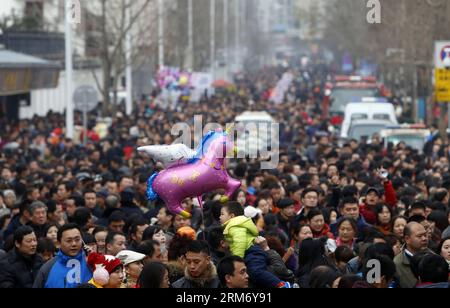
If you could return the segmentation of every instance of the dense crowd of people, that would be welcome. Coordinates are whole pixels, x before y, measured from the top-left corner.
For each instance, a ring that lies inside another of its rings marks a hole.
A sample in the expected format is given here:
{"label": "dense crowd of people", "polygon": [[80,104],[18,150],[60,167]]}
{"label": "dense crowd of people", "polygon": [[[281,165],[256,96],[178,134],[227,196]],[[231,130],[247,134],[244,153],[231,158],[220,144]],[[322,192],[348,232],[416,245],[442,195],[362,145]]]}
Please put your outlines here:
{"label": "dense crowd of people", "polygon": [[[163,110],[156,99],[139,103],[132,116],[125,116],[121,108],[114,114],[106,137],[102,138],[92,130],[96,123],[96,111],[90,114],[88,143],[84,146],[64,137],[64,115],[49,112],[47,116],[22,121],[0,118],[0,288],[169,288],[291,288],[421,288],[448,287],[450,260],[450,192],[449,147],[434,128],[423,152],[415,150],[402,143],[385,147],[377,133],[366,145],[352,140],[340,147],[329,119],[322,114],[325,85],[332,74],[325,66],[319,64],[290,69],[295,78],[281,105],[270,103],[269,96],[286,69],[266,68],[257,72],[237,76],[234,91],[223,90],[196,103],[179,102],[175,110]],[[170,130],[175,123],[184,122],[193,125],[194,115],[203,115],[203,123],[232,123],[237,115],[248,110],[269,112],[280,125],[279,165],[274,170],[261,170],[259,159],[231,159],[228,165],[232,176],[242,181],[242,186],[228,202],[221,203],[223,191],[214,191],[204,196],[203,211],[195,199],[185,199],[183,205],[193,216],[189,219],[171,214],[162,201],[150,202],[147,198],[147,179],[162,167],[136,151],[139,146],[169,144],[174,140]],[[372,280],[374,264],[379,271]]]}

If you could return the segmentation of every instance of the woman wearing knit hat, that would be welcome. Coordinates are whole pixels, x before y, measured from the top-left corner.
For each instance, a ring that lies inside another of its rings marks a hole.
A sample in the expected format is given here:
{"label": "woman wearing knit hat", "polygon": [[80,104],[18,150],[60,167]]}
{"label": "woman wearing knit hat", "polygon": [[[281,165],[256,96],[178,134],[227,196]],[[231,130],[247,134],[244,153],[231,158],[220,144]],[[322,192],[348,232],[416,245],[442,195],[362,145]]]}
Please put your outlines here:
{"label": "woman wearing knit hat", "polygon": [[93,278],[88,282],[98,288],[120,288],[124,278],[122,262],[117,258],[113,256],[107,255],[103,255],[96,253],[91,253],[88,258],[87,262],[89,266],[93,272]]}

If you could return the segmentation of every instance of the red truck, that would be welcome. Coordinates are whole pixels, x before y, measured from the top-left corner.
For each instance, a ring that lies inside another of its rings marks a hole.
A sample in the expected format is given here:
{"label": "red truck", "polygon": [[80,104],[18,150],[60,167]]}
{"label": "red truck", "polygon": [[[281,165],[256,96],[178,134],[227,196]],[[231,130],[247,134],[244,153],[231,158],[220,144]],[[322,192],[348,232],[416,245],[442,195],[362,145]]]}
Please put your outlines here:
{"label": "red truck", "polygon": [[327,84],[326,94],[323,103],[324,114],[327,118],[331,118],[331,123],[335,126],[341,126],[344,116],[345,109],[347,104],[355,100],[365,97],[384,97],[388,96],[388,92],[382,84],[378,83],[376,77],[370,76],[366,77],[358,76],[335,76],[333,82]]}

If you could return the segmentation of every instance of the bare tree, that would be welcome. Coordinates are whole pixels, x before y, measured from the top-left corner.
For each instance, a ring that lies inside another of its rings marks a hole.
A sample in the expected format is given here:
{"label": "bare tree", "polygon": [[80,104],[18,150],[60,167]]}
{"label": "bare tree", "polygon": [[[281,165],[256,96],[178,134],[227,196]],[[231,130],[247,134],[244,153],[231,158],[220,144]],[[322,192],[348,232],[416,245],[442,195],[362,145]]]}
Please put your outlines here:
{"label": "bare tree", "polygon": [[[139,66],[148,53],[142,51],[148,50],[152,40],[151,35],[154,28],[155,20],[155,16],[149,9],[155,0],[135,0],[131,1],[121,0],[97,0],[87,8],[87,13],[92,15],[97,23],[96,27],[99,34],[97,38],[90,41],[90,50],[93,50],[93,56],[100,58],[102,68],[103,80],[101,84],[94,70],[92,71],[98,87],[103,96],[103,112],[109,110],[111,104],[110,93],[112,89],[115,94],[118,84],[120,75],[124,72],[126,65],[124,53],[124,44],[126,35],[131,34],[133,45],[132,57],[134,66]],[[131,17],[128,23],[126,19],[126,12],[129,8]],[[110,78],[114,76],[113,80]]]}
{"label": "bare tree", "polygon": [[[431,97],[431,79],[433,64],[434,40],[450,39],[450,0],[384,0],[381,3],[382,24],[371,24],[366,21],[368,9],[366,5],[368,1],[356,0],[336,0],[328,2],[327,11],[329,12],[324,40],[329,47],[337,52],[338,58],[341,52],[346,51],[353,55],[355,59],[369,59],[378,64],[384,80],[398,95],[411,97],[413,102],[418,96]],[[411,114],[414,119],[416,114],[415,104],[411,104]]]}

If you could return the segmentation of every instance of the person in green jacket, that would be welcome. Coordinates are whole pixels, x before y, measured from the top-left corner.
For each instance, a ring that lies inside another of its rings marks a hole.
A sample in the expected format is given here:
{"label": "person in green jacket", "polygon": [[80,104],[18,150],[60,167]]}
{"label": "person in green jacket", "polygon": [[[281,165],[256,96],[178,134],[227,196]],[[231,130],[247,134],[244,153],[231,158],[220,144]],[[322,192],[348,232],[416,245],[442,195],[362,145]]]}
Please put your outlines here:
{"label": "person in green jacket", "polygon": [[229,244],[231,255],[237,256],[244,258],[246,266],[249,270],[248,274],[253,285],[263,288],[291,288],[291,284],[282,280],[269,270],[270,258],[268,252],[269,248],[266,239],[259,237],[258,229],[251,219],[244,216],[244,210],[240,203],[234,202],[228,202],[221,210],[220,221],[224,230],[224,235],[225,239]]}
{"label": "person in green jacket", "polygon": [[259,234],[258,230],[251,218],[244,217],[244,209],[238,202],[228,202],[221,210],[220,221],[224,229],[224,235],[227,242],[229,242],[231,254],[239,257],[244,258],[246,252],[254,243],[255,239]]}

